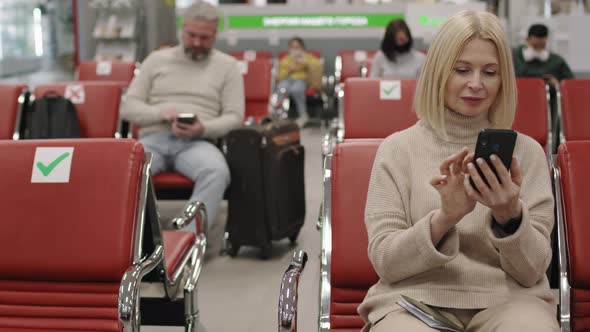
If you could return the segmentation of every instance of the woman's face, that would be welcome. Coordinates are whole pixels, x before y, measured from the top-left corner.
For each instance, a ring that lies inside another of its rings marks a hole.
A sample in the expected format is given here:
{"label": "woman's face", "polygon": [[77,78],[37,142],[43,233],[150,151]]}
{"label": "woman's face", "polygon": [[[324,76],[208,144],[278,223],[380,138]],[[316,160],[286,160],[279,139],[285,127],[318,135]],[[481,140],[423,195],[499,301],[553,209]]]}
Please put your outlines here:
{"label": "woman's face", "polygon": [[289,43],[289,50],[296,51],[303,51],[303,47],[298,41],[294,40]]}
{"label": "woman's face", "polygon": [[409,37],[407,33],[403,30],[401,29],[395,32],[395,44],[399,46],[401,46],[407,44],[409,41]]}
{"label": "woman's face", "polygon": [[450,109],[465,116],[475,116],[488,112],[491,106],[496,99],[501,86],[500,65],[495,45],[492,42],[476,38],[467,43],[462,50],[447,82],[445,94],[445,106]]}

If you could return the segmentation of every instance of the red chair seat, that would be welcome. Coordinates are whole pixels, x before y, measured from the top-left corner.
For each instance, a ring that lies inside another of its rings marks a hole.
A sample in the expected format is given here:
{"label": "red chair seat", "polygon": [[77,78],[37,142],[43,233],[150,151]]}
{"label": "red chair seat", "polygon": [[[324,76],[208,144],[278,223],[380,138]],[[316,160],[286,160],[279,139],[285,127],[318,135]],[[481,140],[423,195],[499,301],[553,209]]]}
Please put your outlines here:
{"label": "red chair seat", "polygon": [[157,188],[178,188],[189,189],[193,188],[194,184],[190,179],[179,173],[165,172],[166,173],[161,173],[154,176],[153,179],[154,186]]}
{"label": "red chair seat", "polygon": [[162,231],[162,237],[165,254],[166,270],[170,279],[172,279],[172,277],[182,260],[189,252],[196,240],[196,234],[192,232],[182,231]]}
{"label": "red chair seat", "polygon": [[317,89],[311,88],[307,88],[305,92],[305,94],[307,97],[311,97],[315,96],[320,93],[319,92]]}

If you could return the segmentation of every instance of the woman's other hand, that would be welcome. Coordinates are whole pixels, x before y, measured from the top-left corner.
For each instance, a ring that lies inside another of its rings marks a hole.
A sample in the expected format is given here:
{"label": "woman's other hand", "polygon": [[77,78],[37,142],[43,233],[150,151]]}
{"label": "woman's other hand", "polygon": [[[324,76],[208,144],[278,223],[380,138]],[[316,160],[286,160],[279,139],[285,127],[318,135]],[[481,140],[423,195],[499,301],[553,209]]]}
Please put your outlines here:
{"label": "woman's other hand", "polygon": [[449,157],[441,164],[440,169],[441,174],[431,179],[430,184],[436,189],[440,196],[441,202],[441,208],[436,212],[431,221],[431,236],[434,244],[436,245],[448,230],[460,221],[464,216],[472,211],[475,207],[476,201],[467,194],[464,187],[465,175],[462,170],[462,163],[468,154],[467,148],[463,148],[461,151]]}

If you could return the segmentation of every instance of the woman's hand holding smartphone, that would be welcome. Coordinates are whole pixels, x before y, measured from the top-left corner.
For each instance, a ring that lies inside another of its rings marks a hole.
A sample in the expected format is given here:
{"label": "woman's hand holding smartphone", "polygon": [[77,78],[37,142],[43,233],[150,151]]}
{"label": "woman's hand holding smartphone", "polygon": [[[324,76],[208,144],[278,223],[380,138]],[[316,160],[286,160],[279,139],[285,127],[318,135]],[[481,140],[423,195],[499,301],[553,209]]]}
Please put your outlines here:
{"label": "woman's hand holding smartphone", "polygon": [[463,170],[465,174],[464,185],[467,195],[472,199],[490,208],[494,218],[499,224],[503,224],[514,218],[519,218],[523,212],[520,200],[520,187],[522,183],[522,177],[517,160],[512,157],[517,134],[511,130],[487,130],[481,131],[478,137],[475,155],[467,155],[463,163]]}

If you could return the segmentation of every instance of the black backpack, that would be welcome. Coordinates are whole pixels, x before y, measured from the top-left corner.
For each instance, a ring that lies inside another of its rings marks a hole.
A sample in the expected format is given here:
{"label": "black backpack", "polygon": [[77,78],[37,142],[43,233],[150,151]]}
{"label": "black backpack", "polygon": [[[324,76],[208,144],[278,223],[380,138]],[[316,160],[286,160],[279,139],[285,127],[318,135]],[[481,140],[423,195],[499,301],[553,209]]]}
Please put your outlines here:
{"label": "black backpack", "polygon": [[25,125],[26,125],[24,137],[28,139],[70,138],[80,138],[80,128],[76,109],[72,102],[54,92],[49,92],[42,97],[35,100],[26,113]]}

